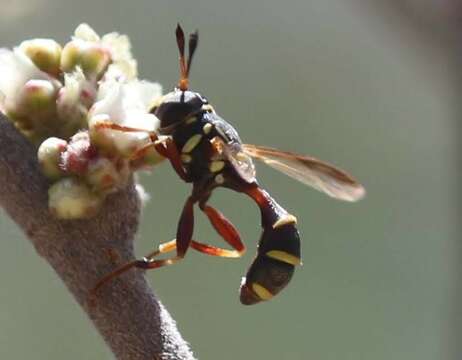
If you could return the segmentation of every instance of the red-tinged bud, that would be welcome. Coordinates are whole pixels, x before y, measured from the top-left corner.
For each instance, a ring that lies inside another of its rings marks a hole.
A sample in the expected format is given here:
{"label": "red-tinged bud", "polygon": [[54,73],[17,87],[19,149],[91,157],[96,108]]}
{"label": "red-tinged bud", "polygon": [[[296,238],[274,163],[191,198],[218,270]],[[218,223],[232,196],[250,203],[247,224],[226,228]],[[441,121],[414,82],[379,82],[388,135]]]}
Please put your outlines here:
{"label": "red-tinged bud", "polygon": [[72,137],[65,151],[61,155],[60,165],[61,169],[67,173],[83,176],[86,172],[88,168],[89,161],[93,159],[97,156],[96,148],[90,143],[90,139],[87,131],[82,131]]}

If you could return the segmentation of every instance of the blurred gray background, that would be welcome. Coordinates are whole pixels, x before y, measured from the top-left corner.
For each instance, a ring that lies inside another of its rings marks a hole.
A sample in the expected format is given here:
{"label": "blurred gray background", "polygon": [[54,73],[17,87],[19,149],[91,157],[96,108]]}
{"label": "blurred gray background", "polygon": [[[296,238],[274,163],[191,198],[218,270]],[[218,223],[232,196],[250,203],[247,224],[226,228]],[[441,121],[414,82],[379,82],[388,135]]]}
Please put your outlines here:
{"label": "blurred gray background", "polygon": [[[64,44],[78,24],[86,21],[100,34],[116,30],[130,36],[142,78],[159,81],[168,92],[178,80],[177,52],[173,31],[178,20],[188,32],[199,28],[201,40],[191,75],[191,86],[208,97],[219,113],[237,128],[245,142],[263,144],[316,156],[348,170],[365,184],[368,194],[365,200],[356,204],[340,203],[259,165],[259,181],[299,219],[304,261],[287,290],[270,302],[247,308],[238,302],[238,285],[252,259],[260,233],[258,209],[245,197],[224,190],[216,192],[212,202],[236,224],[250,249],[242,260],[216,259],[192,252],[181,265],[147,273],[150,281],[200,359],[434,360],[460,358],[457,289],[460,268],[458,184],[457,119],[450,68],[444,54],[416,41],[408,31],[357,1],[332,0],[260,1],[196,1],[0,0],[0,46],[10,47],[29,37],[51,37]],[[37,255],[20,230],[0,211],[0,359],[110,359],[111,354],[55,274]],[[140,256],[174,236],[183,201],[190,190],[165,163],[141,178],[152,199],[147,203],[136,246]],[[217,243],[218,237],[199,212],[196,238]]]}

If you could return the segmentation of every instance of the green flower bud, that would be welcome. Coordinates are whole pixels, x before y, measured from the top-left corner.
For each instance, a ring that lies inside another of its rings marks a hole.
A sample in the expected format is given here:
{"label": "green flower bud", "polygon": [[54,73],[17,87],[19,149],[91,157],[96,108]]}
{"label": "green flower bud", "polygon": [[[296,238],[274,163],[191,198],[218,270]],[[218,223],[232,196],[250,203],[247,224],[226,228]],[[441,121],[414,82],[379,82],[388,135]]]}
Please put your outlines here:
{"label": "green flower bud", "polygon": [[63,170],[59,166],[61,154],[66,150],[67,145],[67,141],[54,137],[52,137],[45,140],[40,146],[38,150],[38,160],[42,171],[48,178],[53,179],[57,179],[63,176],[64,174]]}
{"label": "green flower bud", "polygon": [[104,198],[101,194],[93,193],[83,181],[73,178],[64,178],[51,186],[48,191],[49,195],[49,207],[54,216],[60,219],[79,219],[92,217],[97,213],[103,202]]}
{"label": "green flower bud", "polygon": [[85,74],[90,74],[99,77],[107,67],[111,60],[111,58],[109,50],[103,46],[98,44],[91,44],[84,50],[81,56],[81,60],[80,64]]}
{"label": "green flower bud", "polygon": [[22,42],[19,48],[26,54],[39,69],[55,77],[59,76],[60,70],[60,65],[61,53],[62,49],[60,45],[55,41],[50,39],[34,39]]}
{"label": "green flower bud", "polygon": [[63,72],[72,72],[78,64],[80,60],[81,50],[79,46],[81,42],[77,41],[69,41],[64,47],[62,51],[61,58],[60,67]]}
{"label": "green flower bud", "polygon": [[20,103],[17,107],[23,113],[35,115],[51,112],[54,112],[56,99],[58,90],[56,85],[47,80],[28,80],[22,89]]}
{"label": "green flower bud", "polygon": [[109,49],[98,43],[88,42],[77,39],[66,44],[62,52],[61,61],[61,69],[65,72],[72,72],[78,65],[88,77],[100,77],[111,61],[111,55]]}

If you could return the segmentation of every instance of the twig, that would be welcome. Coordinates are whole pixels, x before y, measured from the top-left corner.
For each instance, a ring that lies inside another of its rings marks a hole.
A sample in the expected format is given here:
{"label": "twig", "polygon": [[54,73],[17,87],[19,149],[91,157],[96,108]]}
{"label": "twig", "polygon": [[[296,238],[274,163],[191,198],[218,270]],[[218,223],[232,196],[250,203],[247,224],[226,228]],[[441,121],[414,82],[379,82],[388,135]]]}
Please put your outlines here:
{"label": "twig", "polygon": [[112,350],[116,358],[125,360],[142,359],[188,360],[194,358],[190,349],[179,333],[173,320],[149,287],[141,271],[131,271],[101,289],[95,305],[90,307],[87,297],[89,290],[101,276],[123,262],[133,259],[133,239],[137,230],[140,213],[140,202],[133,183],[123,191],[109,197],[98,216],[90,220],[60,221],[53,218],[48,211],[47,198],[48,181],[40,173],[36,159],[36,150],[11,124],[0,112],[0,204],[24,232],[35,247],[37,251],[53,268],[87,314]]}

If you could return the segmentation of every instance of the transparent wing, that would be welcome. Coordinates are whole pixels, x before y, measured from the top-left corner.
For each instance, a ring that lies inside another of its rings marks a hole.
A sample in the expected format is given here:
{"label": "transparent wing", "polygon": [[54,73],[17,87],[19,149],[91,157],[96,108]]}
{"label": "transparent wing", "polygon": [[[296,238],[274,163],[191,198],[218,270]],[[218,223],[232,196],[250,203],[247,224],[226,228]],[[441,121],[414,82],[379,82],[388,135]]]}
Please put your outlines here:
{"label": "transparent wing", "polygon": [[257,159],[289,176],[334,198],[351,202],[360,200],[365,194],[365,188],[347,173],[328,164],[314,158],[289,152],[282,151],[272,148],[259,146],[248,144],[242,144],[243,151],[250,156]]}
{"label": "transparent wing", "polygon": [[220,137],[216,137],[212,139],[212,143],[218,155],[229,162],[244,181],[251,183],[255,181],[256,171],[251,157],[243,151],[240,143],[225,143]]}

